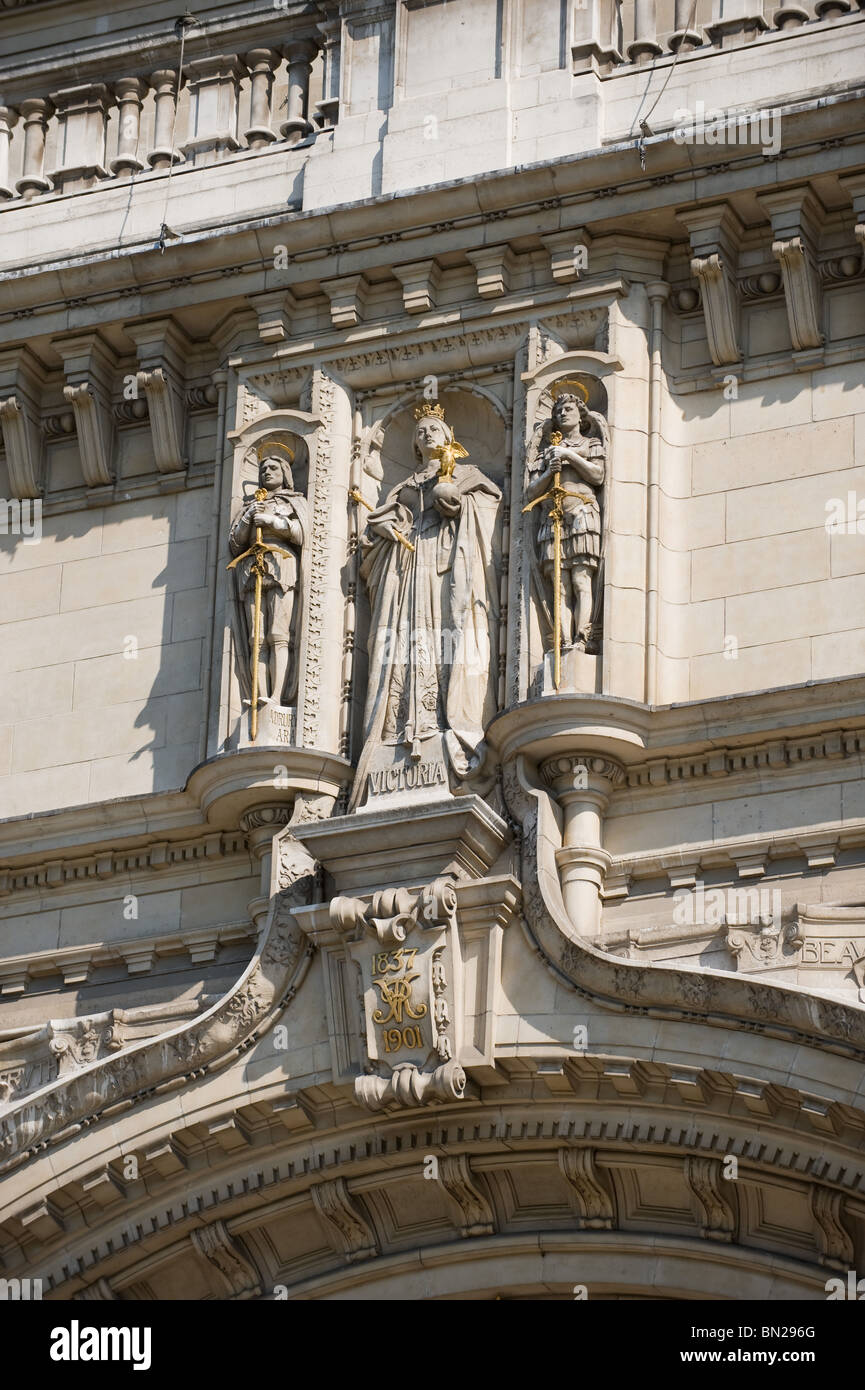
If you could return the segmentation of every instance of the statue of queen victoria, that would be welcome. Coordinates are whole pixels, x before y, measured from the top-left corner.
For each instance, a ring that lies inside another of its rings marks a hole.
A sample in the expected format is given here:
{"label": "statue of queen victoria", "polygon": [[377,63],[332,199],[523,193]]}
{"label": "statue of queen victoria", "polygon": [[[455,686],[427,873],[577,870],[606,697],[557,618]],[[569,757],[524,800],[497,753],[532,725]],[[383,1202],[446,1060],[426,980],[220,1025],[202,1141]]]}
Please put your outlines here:
{"label": "statue of queen victoria", "polygon": [[481,771],[487,753],[482,733],[496,711],[498,627],[498,530],[499,488],[474,465],[458,461],[468,456],[444,418],[443,406],[427,402],[415,410],[414,471],[394,488],[368,518],[368,535],[363,539],[361,573],[370,598],[369,683],[363,730],[364,742],[355,783],[354,803],[362,798],[369,772],[387,758],[394,764],[444,763],[449,783],[462,781]]}

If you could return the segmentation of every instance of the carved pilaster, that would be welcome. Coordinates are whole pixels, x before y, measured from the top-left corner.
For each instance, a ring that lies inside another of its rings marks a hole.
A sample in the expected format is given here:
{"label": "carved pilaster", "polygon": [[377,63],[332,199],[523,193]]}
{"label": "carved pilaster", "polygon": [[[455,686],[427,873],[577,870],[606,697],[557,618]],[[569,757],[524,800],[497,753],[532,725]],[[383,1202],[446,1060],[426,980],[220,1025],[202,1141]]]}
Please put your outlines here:
{"label": "carved pilaster", "polygon": [[468,1155],[460,1154],[439,1160],[438,1169],[439,1179],[457,1209],[459,1233],[463,1237],[492,1235],[495,1228],[495,1217],[491,1205],[474,1181]]}
{"label": "carved pilaster", "polygon": [[691,268],[700,285],[708,345],[712,359],[716,366],[728,365],[739,362],[742,356],[738,340],[739,318],[739,303],[736,282],[738,255],[743,229],[736,214],[725,203],[678,213],[679,217],[689,231],[692,251]]}
{"label": "carved pilaster", "polygon": [[822,292],[816,257],[820,220],[825,214],[822,206],[808,187],[764,195],[758,200],[771,219],[773,239],[772,250],[781,267],[791,340],[795,350],[813,349],[822,345],[824,336],[821,330]]}
{"label": "carved pilaster", "polygon": [[685,1177],[694,1200],[695,1208],[702,1234],[705,1238],[727,1242],[731,1241],[736,1227],[736,1212],[728,1194],[730,1183],[723,1178],[721,1161],[717,1158],[699,1155],[688,1155],[685,1160]]}
{"label": "carved pilaster", "polygon": [[208,164],[240,148],[237,136],[238,118],[238,91],[240,79],[245,70],[235,54],[208,56],[187,64],[184,71],[188,84],[190,99],[190,128],[196,133],[181,147],[184,157],[193,164]]}
{"label": "carved pilaster", "polygon": [[111,390],[114,357],[99,335],[89,334],[54,342],[53,346],[63,359],[67,384],[64,388],[64,398],[73,408],[85,483],[92,488],[107,486],[113,482],[112,456],[113,416],[111,406]]}
{"label": "carved pilaster", "polygon": [[67,88],[52,94],[51,99],[55,107],[58,125],[58,148],[60,163],[50,175],[56,189],[62,192],[88,188],[108,176],[104,166],[107,116],[107,111],[112,99],[106,86],[100,82]]}
{"label": "carved pilaster", "polygon": [[217,1272],[228,1294],[233,1297],[258,1295],[261,1291],[260,1281],[257,1272],[244,1253],[238,1242],[233,1238],[224,1222],[219,1220],[190,1233],[190,1240],[194,1248]]}
{"label": "carved pilaster", "polygon": [[558,1158],[560,1171],[570,1185],[576,1197],[579,1211],[579,1224],[582,1229],[611,1229],[615,1226],[616,1216],[613,1200],[597,1169],[594,1152],[591,1148],[568,1149],[559,1149]]}
{"label": "carved pilaster", "polygon": [[5,447],[11,496],[17,498],[35,498],[41,494],[42,455],[39,422],[39,408],[43,377],[41,365],[27,347],[0,354],[0,426]]}
{"label": "carved pilaster", "polygon": [[336,1249],[343,1254],[350,1264],[372,1257],[378,1253],[378,1247],[374,1231],[367,1221],[359,1205],[349,1192],[344,1179],[338,1178],[330,1181],[313,1185],[311,1189],[311,1196],[314,1207],[323,1220],[327,1231]]}
{"label": "carved pilaster", "polygon": [[330,547],[330,519],[332,503],[334,461],[333,456],[336,431],[336,384],[324,372],[316,371],[313,383],[313,407],[321,422],[316,438],[313,466],[314,478],[312,489],[312,530],[305,602],[307,612],[305,642],[302,653],[303,679],[301,708],[298,715],[302,730],[301,739],[305,747],[315,746],[319,733],[322,682],[324,674],[325,615]]}
{"label": "carved pilaster", "polygon": [[853,1268],[855,1255],[853,1241],[844,1223],[843,1193],[817,1184],[811,1187],[811,1209],[815,1224],[815,1234],[818,1246],[820,1264],[833,1269],[846,1270]]}

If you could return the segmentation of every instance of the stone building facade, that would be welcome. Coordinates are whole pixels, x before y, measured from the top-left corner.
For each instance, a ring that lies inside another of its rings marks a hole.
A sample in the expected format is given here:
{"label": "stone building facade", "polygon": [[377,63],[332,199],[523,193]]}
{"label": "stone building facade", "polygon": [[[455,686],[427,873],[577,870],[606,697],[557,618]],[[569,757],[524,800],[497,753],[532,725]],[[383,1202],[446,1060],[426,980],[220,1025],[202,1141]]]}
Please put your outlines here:
{"label": "stone building facade", "polygon": [[828,1279],[865,1268],[865,364],[865,18],[852,0],[774,7],[765,0],[339,0],[205,3],[183,17],[161,0],[4,5],[0,99],[0,623],[0,1275],[41,1280],[46,1299],[668,1298],[825,1299]]}

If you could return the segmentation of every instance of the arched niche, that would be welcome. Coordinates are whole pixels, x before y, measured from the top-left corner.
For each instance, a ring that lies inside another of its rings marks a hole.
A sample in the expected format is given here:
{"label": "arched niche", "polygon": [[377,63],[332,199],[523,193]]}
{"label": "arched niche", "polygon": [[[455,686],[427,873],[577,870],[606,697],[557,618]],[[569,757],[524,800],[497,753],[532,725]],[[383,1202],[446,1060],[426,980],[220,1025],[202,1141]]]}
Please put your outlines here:
{"label": "arched niche", "polygon": [[[245,652],[245,622],[235,584],[227,566],[229,560],[228,537],[232,523],[245,504],[250,501],[258,485],[258,451],[264,444],[278,443],[295,456],[291,462],[292,489],[303,496],[311,510],[311,467],[315,446],[315,434],[321,423],[319,415],[290,408],[265,413],[227,436],[233,445],[233,462],[229,495],[223,504],[218,545],[218,601],[221,605],[224,637],[220,689],[219,751],[234,751],[251,743],[247,713],[250,691]],[[278,742],[293,745],[297,743],[296,694],[288,707],[293,714],[277,714],[275,720],[260,718],[257,742],[258,747]],[[302,607],[299,612],[299,627],[292,660],[301,664],[308,609],[307,584],[308,556],[303,556]]]}
{"label": "arched niche", "polygon": [[[453,428],[456,439],[468,450],[468,460],[505,490],[509,459],[509,432],[503,405],[495,396],[481,388],[468,385],[443,389],[436,401],[444,408],[447,423]],[[423,403],[424,396],[414,394],[399,400],[373,424],[370,432],[368,453],[379,458],[381,469],[380,494],[382,498],[417,467],[412,441],[415,425],[414,408]]]}
{"label": "arched niche", "polygon": [[539,517],[523,514],[524,494],[538,452],[549,442],[549,427],[555,384],[567,381],[578,382],[587,392],[586,406],[596,421],[594,433],[603,438],[606,451],[606,476],[598,497],[601,502],[602,548],[595,584],[595,600],[592,616],[593,641],[585,650],[563,649],[559,690],[595,694],[606,688],[608,619],[609,542],[614,473],[614,447],[611,430],[617,373],[624,367],[619,359],[607,353],[589,349],[560,353],[521,375],[525,393],[525,435],[515,469],[515,501],[512,510],[512,556],[516,553],[517,563],[512,566],[511,603],[523,620],[512,626],[513,645],[508,659],[520,672],[519,689],[529,697],[555,693],[551,631],[552,603],[548,580],[542,576],[536,540]]}
{"label": "arched niche", "polygon": [[[497,560],[500,576],[498,652],[504,652],[507,587],[507,554],[501,543],[504,532],[504,518],[510,494],[511,454],[510,410],[492,391],[471,382],[442,388],[434,402],[443,408],[447,424],[453,429],[455,439],[468,451],[468,457],[459,461],[477,468],[497,485],[502,495],[498,526],[499,543]],[[415,409],[425,403],[424,394],[414,391],[385,406],[376,417],[374,401],[367,403],[368,422],[362,436],[363,468],[358,487],[366,505],[358,503],[358,518],[361,546],[368,509],[382,505],[390,492],[411,476],[420,463],[414,452]],[[368,652],[370,608],[364,584],[357,580],[357,637],[355,657],[351,745],[355,757],[360,749],[368,679]],[[498,698],[500,708],[505,688],[502,674]]]}

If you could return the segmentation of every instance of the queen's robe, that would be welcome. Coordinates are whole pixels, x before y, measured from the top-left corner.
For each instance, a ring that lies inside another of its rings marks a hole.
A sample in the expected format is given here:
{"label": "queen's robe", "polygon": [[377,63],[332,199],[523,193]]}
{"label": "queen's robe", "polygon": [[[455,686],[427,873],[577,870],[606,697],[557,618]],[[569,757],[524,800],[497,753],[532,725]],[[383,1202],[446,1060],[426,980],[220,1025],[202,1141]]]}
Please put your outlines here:
{"label": "queen's robe", "polygon": [[[433,499],[438,469],[420,470],[391,490],[383,504],[368,517],[372,535],[364,541],[361,574],[369,594],[371,609],[368,694],[364,720],[364,743],[356,776],[354,805],[362,798],[372,755],[382,746],[404,747],[411,761],[418,762],[437,734],[441,736],[454,777],[459,781],[478,769],[484,757],[483,731],[496,712],[499,613],[498,590],[500,561],[497,519],[501,494],[497,486],[473,465],[457,465],[451,480],[459,495],[459,507],[453,516],[443,515]],[[395,529],[413,545],[412,551],[393,537]]]}

